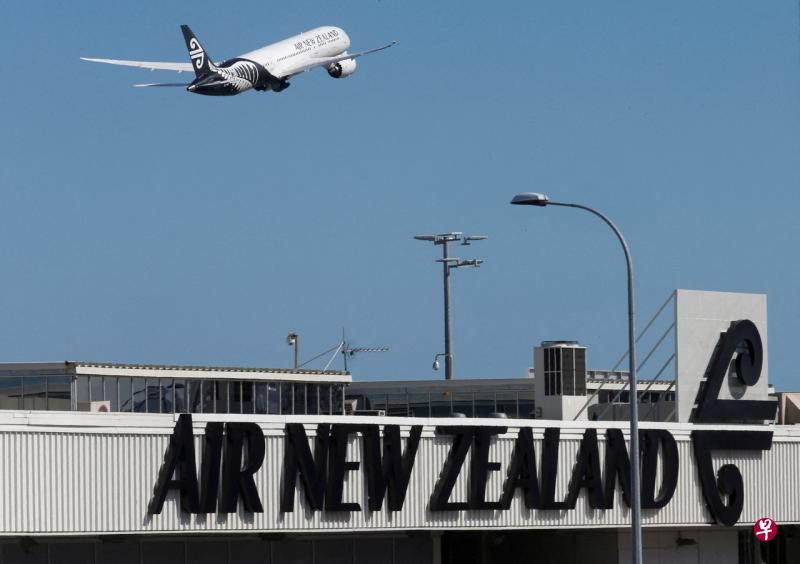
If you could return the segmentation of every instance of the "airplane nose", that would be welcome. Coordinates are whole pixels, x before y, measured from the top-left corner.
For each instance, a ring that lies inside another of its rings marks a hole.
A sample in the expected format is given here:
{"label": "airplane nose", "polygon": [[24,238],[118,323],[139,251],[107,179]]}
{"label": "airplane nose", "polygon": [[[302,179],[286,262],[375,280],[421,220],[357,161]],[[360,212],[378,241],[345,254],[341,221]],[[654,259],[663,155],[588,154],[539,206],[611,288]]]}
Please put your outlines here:
{"label": "airplane nose", "polygon": [[189,92],[193,92],[196,90],[197,86],[194,84],[190,84],[187,88],[187,89]]}

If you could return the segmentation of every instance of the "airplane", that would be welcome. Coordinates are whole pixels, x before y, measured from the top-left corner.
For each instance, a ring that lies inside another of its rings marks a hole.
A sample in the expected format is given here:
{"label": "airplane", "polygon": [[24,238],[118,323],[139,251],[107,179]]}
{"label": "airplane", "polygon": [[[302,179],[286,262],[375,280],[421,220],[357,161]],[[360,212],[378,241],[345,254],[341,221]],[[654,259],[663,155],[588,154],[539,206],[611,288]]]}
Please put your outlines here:
{"label": "airplane", "polygon": [[358,53],[347,53],[351,39],[341,28],[329,26],[313,29],[222,62],[213,62],[210,57],[188,25],[182,25],[181,29],[189,52],[190,63],[155,62],[80,57],[86,61],[116,65],[182,72],[194,71],[196,78],[192,82],[135,84],[136,87],[184,87],[191,93],[214,96],[226,96],[239,94],[248,90],[281,92],[290,86],[288,79],[318,67],[324,67],[330,76],[337,79],[348,77],[356,71],[356,58],[389,48],[397,42]]}

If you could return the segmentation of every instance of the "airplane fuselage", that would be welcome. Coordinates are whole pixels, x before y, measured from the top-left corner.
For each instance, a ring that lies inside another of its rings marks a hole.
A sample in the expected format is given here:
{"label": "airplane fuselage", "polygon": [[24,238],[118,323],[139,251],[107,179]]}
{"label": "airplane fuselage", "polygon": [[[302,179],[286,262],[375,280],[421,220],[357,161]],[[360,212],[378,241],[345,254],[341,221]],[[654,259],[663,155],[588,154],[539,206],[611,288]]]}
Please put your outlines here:
{"label": "airplane fuselage", "polygon": [[[187,87],[188,91],[199,94],[221,96],[238,94],[251,89],[262,91],[280,91],[289,86],[285,79],[317,66],[317,59],[345,55],[351,43],[349,36],[341,28],[327,26],[316,28],[224,61],[220,63],[209,63],[210,72],[204,76],[200,76]],[[342,75],[342,64],[334,63],[327,69],[330,75],[337,78]],[[207,56],[201,47],[189,53],[193,63],[202,63],[198,58]],[[352,61],[353,69],[356,61]]]}

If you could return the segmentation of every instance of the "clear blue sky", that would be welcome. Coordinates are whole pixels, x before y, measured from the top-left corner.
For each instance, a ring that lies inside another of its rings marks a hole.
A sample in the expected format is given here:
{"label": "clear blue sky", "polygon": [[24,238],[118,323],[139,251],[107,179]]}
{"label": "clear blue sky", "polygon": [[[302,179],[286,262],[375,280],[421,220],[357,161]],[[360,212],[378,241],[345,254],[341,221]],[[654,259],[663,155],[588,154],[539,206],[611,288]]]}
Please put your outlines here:
{"label": "clear blue sky", "polygon": [[[797,351],[800,332],[800,23],[797,0],[751,1],[508,2],[504,3],[371,1],[43,3],[12,0],[1,7],[4,87],[0,96],[0,260],[2,264],[0,360],[62,360],[288,366],[292,355],[284,340],[290,329],[301,333],[304,359],[336,343],[343,325],[356,345],[389,345],[391,353],[358,357],[352,367],[358,379],[443,377],[429,369],[434,355],[443,349],[439,249],[413,240],[413,234],[457,230],[491,237],[461,257],[486,259],[485,268],[455,273],[453,293],[457,377],[519,377],[531,362],[531,347],[542,339],[573,338],[589,346],[589,365],[608,369],[626,347],[624,265],[618,245],[606,227],[589,215],[570,210],[513,208],[507,203],[516,191],[533,190],[596,206],[614,218],[632,244],[642,324],[675,287],[768,293],[770,380],[780,389],[799,389]],[[356,75],[337,82],[320,70],[300,77],[282,94],[249,93],[226,99],[191,95],[180,89],[133,89],[133,82],[174,80],[178,75],[86,64],[78,56],[186,61],[179,24],[190,23],[214,59],[226,58],[321,24],[346,28],[358,50],[397,40],[397,47],[361,60]]]}

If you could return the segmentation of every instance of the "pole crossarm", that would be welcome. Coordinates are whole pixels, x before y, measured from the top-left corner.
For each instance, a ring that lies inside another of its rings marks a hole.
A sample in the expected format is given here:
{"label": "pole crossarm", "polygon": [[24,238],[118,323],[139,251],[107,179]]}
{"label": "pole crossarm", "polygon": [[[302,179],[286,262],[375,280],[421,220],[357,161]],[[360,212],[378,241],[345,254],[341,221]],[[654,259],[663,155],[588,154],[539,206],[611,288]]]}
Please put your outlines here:
{"label": "pole crossarm", "polygon": [[445,379],[450,381],[453,377],[452,330],[451,311],[450,278],[451,270],[463,267],[479,267],[483,260],[477,259],[462,260],[449,255],[449,244],[461,241],[463,246],[469,246],[473,242],[487,239],[487,236],[464,236],[462,232],[453,232],[434,235],[416,235],[414,239],[429,242],[442,246],[442,258],[435,261],[442,264],[443,274],[444,304],[444,353],[436,356],[433,364],[434,370],[438,369],[438,357],[442,355],[445,359]]}

